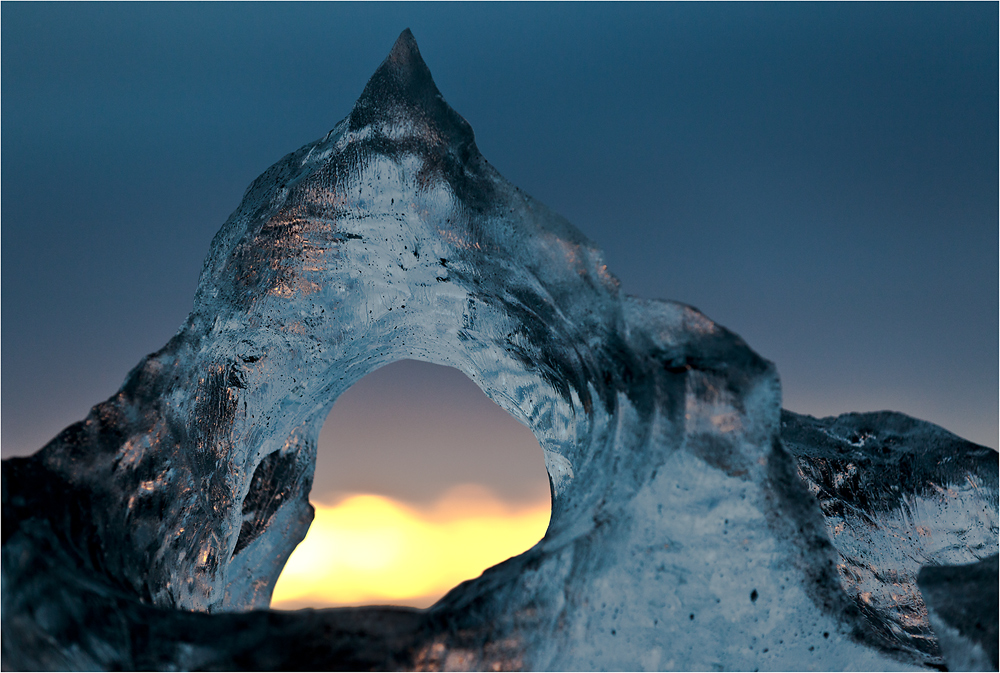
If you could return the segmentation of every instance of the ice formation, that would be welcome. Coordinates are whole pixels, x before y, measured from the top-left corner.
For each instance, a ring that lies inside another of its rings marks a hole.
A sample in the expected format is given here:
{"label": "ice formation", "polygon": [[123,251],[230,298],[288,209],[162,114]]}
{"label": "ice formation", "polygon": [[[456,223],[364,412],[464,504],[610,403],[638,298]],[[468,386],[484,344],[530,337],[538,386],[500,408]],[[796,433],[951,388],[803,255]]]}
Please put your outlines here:
{"label": "ice formation", "polygon": [[[503,179],[478,152],[470,126],[444,102],[406,30],[346,118],[324,137],[286,156],[256,179],[210,246],[190,317],[164,348],[139,362],[118,392],[31,457],[3,461],[3,667],[9,669],[371,668],[470,669],[909,669],[946,664],[917,582],[921,566],[986,561],[997,575],[997,453],[898,414],[851,415],[821,420],[784,413],[776,370],[735,335],[686,305],[623,296],[595,246],[563,219]],[[405,357],[451,366],[465,372],[497,403],[532,429],[543,449],[552,492],[551,527],[539,545],[461,585],[427,611],[382,607],[276,613],[265,609],[284,562],[311,522],[309,497],[318,431],[337,396],[374,368]]]}

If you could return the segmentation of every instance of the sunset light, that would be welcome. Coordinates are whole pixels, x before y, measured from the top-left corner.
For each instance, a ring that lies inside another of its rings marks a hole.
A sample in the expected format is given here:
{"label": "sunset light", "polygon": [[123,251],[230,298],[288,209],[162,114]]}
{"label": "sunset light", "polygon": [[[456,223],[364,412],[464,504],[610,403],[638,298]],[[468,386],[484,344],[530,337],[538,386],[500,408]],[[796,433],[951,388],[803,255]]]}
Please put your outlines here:
{"label": "sunset light", "polygon": [[271,607],[277,609],[319,608],[349,605],[387,604],[428,607],[461,581],[477,577],[482,571],[532,547],[545,534],[551,510],[548,501],[527,505],[506,504],[482,486],[464,485],[451,489],[430,507],[418,508],[380,495],[354,494],[330,504],[315,501],[316,516],[305,539],[293,552],[274,589]]}

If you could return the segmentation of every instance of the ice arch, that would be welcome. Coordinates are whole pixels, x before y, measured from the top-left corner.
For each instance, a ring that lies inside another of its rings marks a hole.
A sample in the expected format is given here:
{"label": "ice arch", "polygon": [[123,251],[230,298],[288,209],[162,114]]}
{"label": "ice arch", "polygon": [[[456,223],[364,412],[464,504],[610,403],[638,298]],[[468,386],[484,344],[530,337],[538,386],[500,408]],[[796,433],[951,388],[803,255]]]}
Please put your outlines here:
{"label": "ice arch", "polygon": [[[655,433],[677,436],[687,365],[682,359],[660,374],[644,350],[627,343],[629,311],[641,311],[639,301],[623,302],[598,250],[571,225],[505,181],[478,153],[470,126],[440,98],[411,38],[404,35],[366,88],[349,116],[324,138],[287,156],[250,185],[241,205],[213,240],[189,319],[170,343],[135,369],[112,408],[149,407],[131,430],[126,460],[142,460],[143,469],[118,470],[114,487],[147,499],[173,491],[187,496],[169,499],[168,509],[130,509],[130,530],[147,530],[152,567],[121,558],[122,575],[156,604],[211,611],[265,606],[268,589],[309,522],[308,494],[317,434],[332,404],[342,392],[379,366],[405,357],[453,367],[468,375],[491,399],[530,428],[542,446],[554,496],[549,541],[582,533],[580,522],[624,501],[654,470],[646,453],[622,457],[615,446],[662,446]],[[767,417],[730,425],[764,443],[777,418],[777,381],[769,365],[745,349],[751,368],[744,378],[760,378],[760,403],[771,407]],[[739,341],[690,310],[677,307],[668,318],[693,321],[696,331],[727,346]],[[143,452],[145,446],[175,446],[184,450]],[[191,525],[208,513],[213,525]],[[155,477],[134,483],[138,472]]]}
{"label": "ice arch", "polygon": [[[778,374],[737,336],[685,305],[623,297],[594,245],[561,218],[505,181],[479,154],[469,125],[443,101],[407,30],[367,86],[348,117],[323,138],[285,157],[256,180],[211,245],[190,316],[174,338],[132,370],[121,390],[30,458],[3,461],[3,648],[5,668],[137,668],[714,669],[907,668],[941,658],[899,628],[894,596],[861,611],[857,585],[844,585],[818,497],[836,510],[850,494],[838,491],[849,468],[833,460],[857,448],[869,460],[880,443],[911,437],[931,442],[882,447],[902,489],[858,506],[896,508],[943,487],[951,518],[929,518],[945,541],[975,531],[954,547],[977,558],[996,551],[995,488],[997,454],[925,428],[877,426],[860,434],[840,431],[841,419],[810,420],[796,435],[810,441],[794,459],[781,442],[782,422],[795,431],[801,417],[781,418]],[[377,366],[408,357],[461,369],[495,402],[531,427],[543,449],[554,498],[549,532],[533,549],[456,588],[428,611],[362,609],[286,614],[242,610],[265,605],[281,566],[308,526],[316,435],[336,396]],[[888,567],[871,582],[893,581],[916,592],[912,569]],[[864,529],[859,556],[892,543]],[[920,463],[943,447],[958,447],[954,463]],[[802,465],[818,467],[808,475],[815,497],[797,473]],[[948,487],[969,482],[974,488],[952,495]],[[859,517],[864,525],[881,515],[875,508]]]}

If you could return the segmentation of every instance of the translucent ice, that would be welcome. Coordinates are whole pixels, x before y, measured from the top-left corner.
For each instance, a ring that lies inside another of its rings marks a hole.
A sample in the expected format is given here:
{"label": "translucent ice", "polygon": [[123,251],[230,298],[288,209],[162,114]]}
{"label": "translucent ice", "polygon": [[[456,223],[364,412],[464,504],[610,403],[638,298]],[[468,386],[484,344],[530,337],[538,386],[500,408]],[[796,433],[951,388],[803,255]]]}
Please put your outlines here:
{"label": "translucent ice", "polygon": [[928,616],[948,668],[952,671],[975,671],[998,670],[998,595],[1000,588],[1000,557],[994,556],[974,563],[955,566],[925,566],[918,575],[917,582],[928,609]]}
{"label": "translucent ice", "polygon": [[799,474],[821,504],[828,532],[839,554],[837,569],[843,586],[881,646],[922,656],[930,663],[941,663],[938,641],[929,621],[927,607],[916,582],[922,566],[955,566],[975,562],[997,553],[998,464],[996,451],[967,442],[934,425],[892,412],[845,414],[835,418],[817,419],[782,411],[782,441],[797,460]]}
{"label": "translucent ice", "polygon": [[[256,179],[212,243],[188,320],[164,348],[138,363],[118,392],[32,457],[3,461],[3,660],[5,668],[140,668],[779,669],[908,668],[941,661],[915,598],[897,599],[889,585],[907,593],[919,564],[963,562],[996,552],[996,454],[960,443],[954,467],[939,468],[946,454],[924,453],[922,434],[898,453],[834,423],[787,415],[785,449],[776,370],[736,336],[687,305],[622,297],[597,248],[563,219],[504,180],[478,153],[470,126],[444,102],[407,30],[369,82],[350,114],[326,136],[285,157]],[[536,434],[544,452],[553,498],[551,527],[538,546],[457,587],[431,609],[369,608],[283,613],[263,610],[283,564],[308,527],[316,437],[336,397],[374,368],[406,357],[457,367]],[[922,527],[931,534],[903,549],[895,542]],[[860,456],[845,464],[838,449],[844,441]]]}

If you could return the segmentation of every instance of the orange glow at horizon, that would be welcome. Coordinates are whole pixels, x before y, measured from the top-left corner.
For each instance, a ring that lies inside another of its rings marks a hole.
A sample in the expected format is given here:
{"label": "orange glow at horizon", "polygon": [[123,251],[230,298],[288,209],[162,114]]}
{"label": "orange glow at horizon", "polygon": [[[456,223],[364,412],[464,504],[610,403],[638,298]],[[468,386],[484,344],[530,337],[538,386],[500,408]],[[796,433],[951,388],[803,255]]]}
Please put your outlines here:
{"label": "orange glow at horizon", "polygon": [[380,495],[353,494],[333,504],[313,503],[316,513],[308,534],[291,555],[274,588],[271,609],[381,604],[427,607],[461,582],[479,576],[484,570],[531,548],[545,533],[550,517],[549,501],[518,507],[501,501],[486,488],[475,485],[463,485],[451,489],[431,507],[419,508]]}

